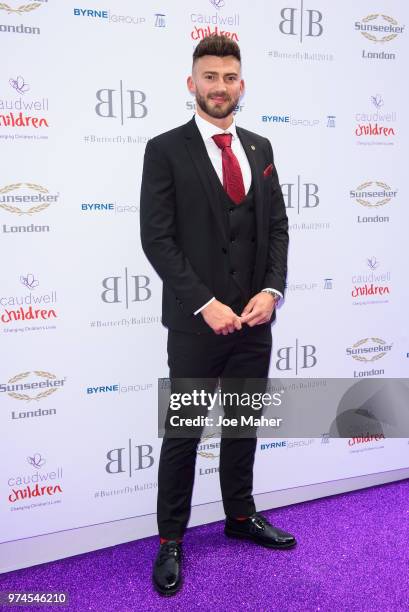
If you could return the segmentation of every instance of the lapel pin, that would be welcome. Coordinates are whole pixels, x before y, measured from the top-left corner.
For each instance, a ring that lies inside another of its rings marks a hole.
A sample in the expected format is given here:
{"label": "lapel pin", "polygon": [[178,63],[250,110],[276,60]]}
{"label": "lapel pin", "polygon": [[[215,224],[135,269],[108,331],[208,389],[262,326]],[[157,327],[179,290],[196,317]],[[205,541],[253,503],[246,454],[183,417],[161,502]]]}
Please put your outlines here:
{"label": "lapel pin", "polygon": [[254,151],[256,149],[254,145],[251,145],[251,149]]}

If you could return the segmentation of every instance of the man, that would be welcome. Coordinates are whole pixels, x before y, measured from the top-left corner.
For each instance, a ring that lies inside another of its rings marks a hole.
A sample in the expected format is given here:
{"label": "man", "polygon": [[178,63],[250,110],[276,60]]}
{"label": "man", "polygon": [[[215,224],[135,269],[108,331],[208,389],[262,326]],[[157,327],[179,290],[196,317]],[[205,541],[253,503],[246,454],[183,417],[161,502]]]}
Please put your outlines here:
{"label": "man", "polygon": [[[163,282],[163,324],[168,327],[168,361],[171,379],[188,378],[267,378],[271,349],[271,322],[275,317],[275,305],[284,292],[287,265],[288,221],[270,144],[267,139],[236,126],[233,112],[244,90],[239,45],[223,36],[212,36],[202,40],[194,50],[192,74],[187,81],[188,89],[196,98],[196,116],[186,124],[151,139],[146,147],[141,190],[141,238],[144,251]],[[153,571],[154,586],[159,593],[169,595],[177,592],[181,585],[181,542],[189,518],[199,431],[197,438],[175,438],[165,435],[162,445],[158,481],[158,520],[160,547]],[[256,436],[246,438],[222,438],[220,450],[220,482],[226,518],[225,535],[236,538],[245,538],[270,548],[291,548],[296,542],[293,536],[274,527],[262,516],[256,513],[252,492]]]}

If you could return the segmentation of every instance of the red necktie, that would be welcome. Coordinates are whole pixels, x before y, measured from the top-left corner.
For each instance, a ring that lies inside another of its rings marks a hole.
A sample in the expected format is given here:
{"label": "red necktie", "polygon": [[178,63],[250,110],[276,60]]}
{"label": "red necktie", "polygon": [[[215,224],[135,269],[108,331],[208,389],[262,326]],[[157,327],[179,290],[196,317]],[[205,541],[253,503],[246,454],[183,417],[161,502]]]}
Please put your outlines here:
{"label": "red necktie", "polygon": [[217,146],[221,149],[222,155],[223,183],[224,189],[235,204],[239,204],[245,197],[245,191],[241,169],[238,161],[231,148],[232,135],[227,133],[225,134],[219,134],[212,136],[213,139]]}

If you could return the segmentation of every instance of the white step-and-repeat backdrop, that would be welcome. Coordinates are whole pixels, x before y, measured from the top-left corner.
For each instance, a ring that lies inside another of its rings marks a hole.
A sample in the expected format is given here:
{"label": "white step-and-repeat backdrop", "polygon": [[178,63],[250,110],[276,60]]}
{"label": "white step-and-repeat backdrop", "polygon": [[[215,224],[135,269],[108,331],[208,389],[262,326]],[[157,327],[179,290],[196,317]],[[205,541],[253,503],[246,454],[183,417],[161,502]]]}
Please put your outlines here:
{"label": "white step-and-repeat backdrop", "polygon": [[[209,0],[139,3],[130,0],[74,2],[8,0],[0,5],[0,134],[1,156],[0,207],[1,260],[0,311],[1,354],[0,379],[1,426],[0,543],[155,513],[160,442],[157,437],[156,380],[166,375],[166,331],[161,324],[161,283],[142,252],[139,236],[139,193],[143,156],[147,139],[191,119],[195,105],[185,85],[195,44],[206,35],[223,32],[241,45],[247,91],[237,110],[237,123],[271,139],[291,226],[288,290],[275,325],[270,376],[285,378],[334,377],[407,377],[409,348],[406,307],[409,298],[407,238],[408,82],[406,78],[409,18],[407,2],[395,0],[328,1],[320,0]],[[320,439],[259,440],[254,491],[260,493],[409,466],[407,439],[329,439],[324,430]],[[205,438],[199,446],[194,504],[219,501],[218,440]],[[356,352],[361,347],[380,349]]]}

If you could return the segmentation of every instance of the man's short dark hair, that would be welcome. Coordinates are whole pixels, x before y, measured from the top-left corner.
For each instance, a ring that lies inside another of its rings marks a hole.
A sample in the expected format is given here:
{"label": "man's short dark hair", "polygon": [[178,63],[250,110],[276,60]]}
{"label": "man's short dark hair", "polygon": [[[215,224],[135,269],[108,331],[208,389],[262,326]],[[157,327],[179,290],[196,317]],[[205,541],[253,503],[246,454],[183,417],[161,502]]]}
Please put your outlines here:
{"label": "man's short dark hair", "polygon": [[237,43],[226,36],[222,35],[215,35],[211,36],[208,36],[202,39],[195,49],[193,55],[193,65],[197,59],[203,56],[208,55],[216,56],[220,57],[233,56],[241,63],[241,58],[240,49]]}

